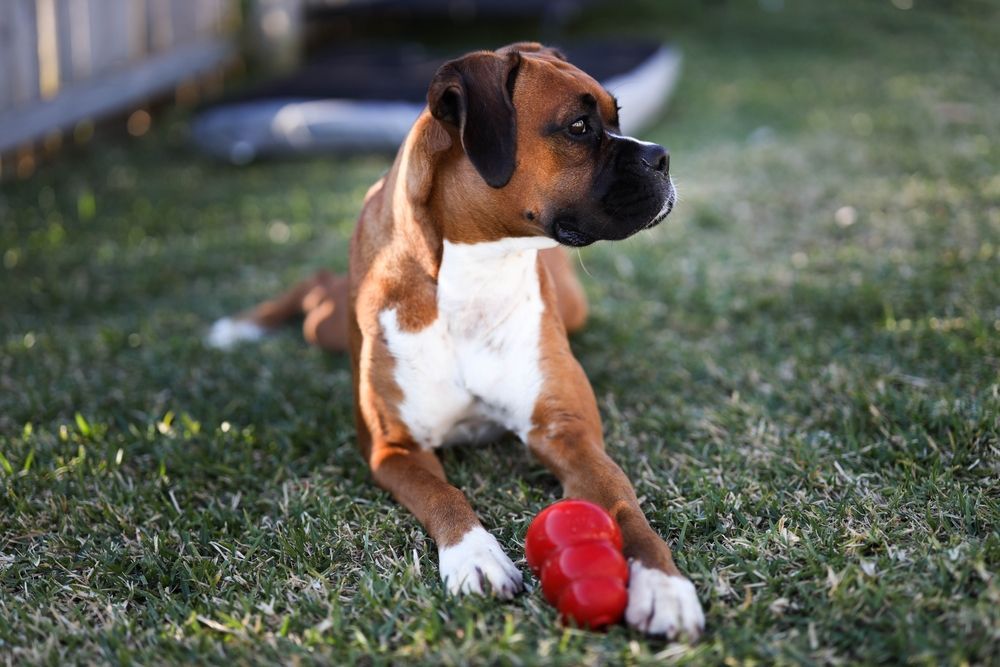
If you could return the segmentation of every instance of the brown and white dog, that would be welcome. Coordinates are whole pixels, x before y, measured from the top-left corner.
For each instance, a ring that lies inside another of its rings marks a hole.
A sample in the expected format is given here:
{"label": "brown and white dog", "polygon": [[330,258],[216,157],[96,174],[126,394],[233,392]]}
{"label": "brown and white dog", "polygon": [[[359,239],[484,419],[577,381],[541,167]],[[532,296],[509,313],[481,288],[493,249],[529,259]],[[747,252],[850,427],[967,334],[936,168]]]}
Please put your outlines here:
{"label": "brown and white dog", "polygon": [[349,276],[322,273],[237,318],[217,321],[208,341],[219,346],[258,336],[294,315],[305,314],[305,338],[327,349],[350,352],[354,376],[356,422],[360,449],[376,481],[417,517],[438,545],[441,577],[451,593],[491,593],[506,599],[522,590],[522,575],[493,536],[484,529],[462,491],[449,484],[434,449],[447,444],[487,441],[511,431],[560,479],[567,497],[586,498],[606,508],[620,524],[630,568],[627,623],[650,634],[699,636],[705,621],[693,584],[678,571],[667,544],[649,527],[628,478],[606,453],[595,395],[567,340],[567,333],[581,328],[587,316],[586,298],[562,246],[584,246],[601,239],[621,239],[661,222],[676,201],[665,148],[620,135],[616,100],[588,75],[567,62],[558,51],[533,43],[517,43],[495,51],[475,52],[442,65],[429,86],[427,110],[417,119],[389,172],[369,190],[351,243]]}

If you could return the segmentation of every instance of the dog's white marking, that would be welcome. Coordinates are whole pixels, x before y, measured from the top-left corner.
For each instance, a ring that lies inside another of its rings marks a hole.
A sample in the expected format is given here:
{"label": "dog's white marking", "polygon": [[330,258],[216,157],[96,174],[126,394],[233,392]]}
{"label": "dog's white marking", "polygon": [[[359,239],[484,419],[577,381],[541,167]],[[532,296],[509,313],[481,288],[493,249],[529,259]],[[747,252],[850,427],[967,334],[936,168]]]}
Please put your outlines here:
{"label": "dog's white marking", "polygon": [[206,342],[209,346],[221,349],[228,349],[238,343],[246,341],[256,341],[266,335],[267,330],[251,322],[244,320],[235,320],[227,317],[219,320],[214,323],[206,338]]}
{"label": "dog's white marking", "polygon": [[458,544],[448,547],[439,548],[439,563],[441,575],[447,589],[452,594],[487,593],[486,581],[495,595],[503,599],[509,599],[523,589],[522,574],[507,556],[495,538],[482,527],[476,527],[467,533]]}
{"label": "dog's white marking", "polygon": [[650,142],[638,139],[634,137],[621,134],[606,130],[606,134],[611,137],[617,139],[623,140],[630,141],[643,146],[658,146],[654,142]]}
{"label": "dog's white marking", "polygon": [[548,238],[515,238],[476,244],[458,244],[445,241],[437,288],[438,318],[427,327],[414,333],[400,331],[395,308],[382,311],[378,317],[395,364],[395,378],[404,396],[398,412],[415,440],[423,446],[431,448],[472,438],[495,437],[499,431],[510,430],[524,440],[531,429],[534,407],[543,379],[539,364],[540,327],[543,309],[537,269],[537,250],[557,245]]}
{"label": "dog's white marking", "polygon": [[630,625],[647,634],[664,635],[671,640],[679,634],[686,634],[689,639],[696,639],[704,629],[704,615],[693,584],[686,578],[668,575],[661,570],[645,567],[638,561],[633,561],[630,570],[629,597],[625,615],[626,620]]}

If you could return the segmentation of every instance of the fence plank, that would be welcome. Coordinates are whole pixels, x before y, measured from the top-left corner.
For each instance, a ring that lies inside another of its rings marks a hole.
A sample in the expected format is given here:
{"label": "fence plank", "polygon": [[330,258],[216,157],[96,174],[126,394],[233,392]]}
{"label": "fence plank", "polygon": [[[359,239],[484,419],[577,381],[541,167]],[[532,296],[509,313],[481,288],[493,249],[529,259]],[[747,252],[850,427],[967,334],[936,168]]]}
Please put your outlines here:
{"label": "fence plank", "polygon": [[80,58],[80,44],[81,38],[85,43],[89,34],[89,18],[85,16],[81,26],[79,6],[87,0],[58,0],[56,10],[56,23],[59,39],[59,64],[61,85],[65,85],[85,76],[86,69],[89,64],[89,44],[85,58]]}
{"label": "fence plank", "polygon": [[90,28],[90,35],[92,59],[92,74],[98,75],[113,71],[125,65],[129,59],[128,20],[127,5],[117,0],[89,0]]}
{"label": "fence plank", "polygon": [[223,30],[223,26],[226,10],[226,0],[205,0],[201,3],[198,3],[197,7],[196,22],[196,29],[199,35],[203,37],[220,34]]}
{"label": "fence plank", "polygon": [[42,97],[52,97],[58,92],[62,78],[60,71],[60,55],[61,47],[57,19],[58,8],[56,0],[35,0],[39,81],[40,92]]}
{"label": "fence plank", "polygon": [[8,52],[12,37],[13,28],[12,7],[7,4],[0,3],[0,112],[13,104],[13,84],[9,70],[9,63],[12,62],[12,57]]}
{"label": "fence plank", "polygon": [[[235,5],[235,0],[0,0],[0,152],[68,126],[79,120],[122,108],[144,97],[169,89],[185,78],[211,69],[233,55],[234,49],[226,34],[228,13]],[[38,6],[43,8],[45,39],[40,47],[46,60],[40,63]],[[40,76],[46,74],[49,93],[59,90],[52,100],[41,100]]]}
{"label": "fence plank", "polygon": [[171,5],[171,12],[173,27],[173,45],[188,43],[196,39],[198,34],[197,11],[188,0],[172,0]]}
{"label": "fence plank", "polygon": [[148,42],[150,52],[166,51],[174,41],[173,34],[173,20],[171,4],[172,0],[149,0],[147,15],[148,15]]}
{"label": "fence plank", "polygon": [[150,51],[148,33],[149,12],[146,0],[132,0],[127,6],[128,42],[129,58],[133,61],[139,60]]}
{"label": "fence plank", "polygon": [[20,104],[35,99],[39,96],[37,37],[37,28],[35,12],[35,0],[6,0],[4,10],[6,30],[3,39],[0,39],[0,59],[7,79],[8,99],[8,106]]}
{"label": "fence plank", "polygon": [[14,109],[0,112],[0,152],[4,151],[45,135],[54,130],[68,128],[81,119],[97,116],[124,108],[140,99],[168,90],[179,81],[212,69],[234,56],[235,48],[226,38],[202,40],[156,56],[152,56],[125,69],[92,77],[62,89],[56,98],[20,106]]}

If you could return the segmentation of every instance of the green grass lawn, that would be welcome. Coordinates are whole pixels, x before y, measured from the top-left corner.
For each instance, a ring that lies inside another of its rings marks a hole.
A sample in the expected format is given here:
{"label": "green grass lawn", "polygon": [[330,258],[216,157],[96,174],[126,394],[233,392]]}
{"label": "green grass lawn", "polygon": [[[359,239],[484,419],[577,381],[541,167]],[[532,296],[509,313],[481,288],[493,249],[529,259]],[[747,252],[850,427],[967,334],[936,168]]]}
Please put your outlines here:
{"label": "green grass lawn", "polygon": [[[638,238],[581,251],[594,316],[573,344],[598,394],[610,451],[630,475],[651,522],[671,543],[707,607],[708,633],[694,647],[648,640],[621,627],[602,635],[562,629],[537,590],[504,604],[481,598],[448,599],[438,581],[436,549],[416,522],[373,485],[355,450],[348,363],[305,346],[295,329],[230,354],[204,348],[201,338],[212,319],[246,306],[320,266],[346,267],[346,243],[366,189],[389,164],[385,156],[303,161],[230,168],[194,155],[185,144],[183,116],[171,115],[143,140],[104,139],[45,164],[31,180],[0,185],[0,663],[179,662],[618,664],[660,660],[688,664],[998,663],[1000,654],[1000,49],[996,48],[997,3],[917,1],[909,12],[875,2],[792,3],[771,14],[754,3],[640,3],[640,13],[610,22],[611,9],[585,19],[579,30],[637,29],[675,38],[686,51],[685,73],[669,111],[647,137],[668,144],[682,199],[669,223]],[[514,442],[444,452],[447,471],[515,559],[532,515],[561,495],[556,481]]]}

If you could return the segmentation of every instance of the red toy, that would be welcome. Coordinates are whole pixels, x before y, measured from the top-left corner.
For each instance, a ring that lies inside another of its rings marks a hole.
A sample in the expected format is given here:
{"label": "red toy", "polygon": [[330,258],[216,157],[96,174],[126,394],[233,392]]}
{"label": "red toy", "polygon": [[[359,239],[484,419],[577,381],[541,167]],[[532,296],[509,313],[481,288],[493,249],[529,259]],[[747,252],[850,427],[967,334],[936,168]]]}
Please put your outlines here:
{"label": "red toy", "polygon": [[582,627],[601,628],[619,621],[626,607],[628,596],[626,588],[628,568],[622,553],[622,540],[620,530],[613,518],[601,507],[585,500],[567,499],[549,506],[539,513],[528,528],[525,543],[526,560],[533,573],[540,577],[545,598],[559,610],[564,620],[571,621]]}

